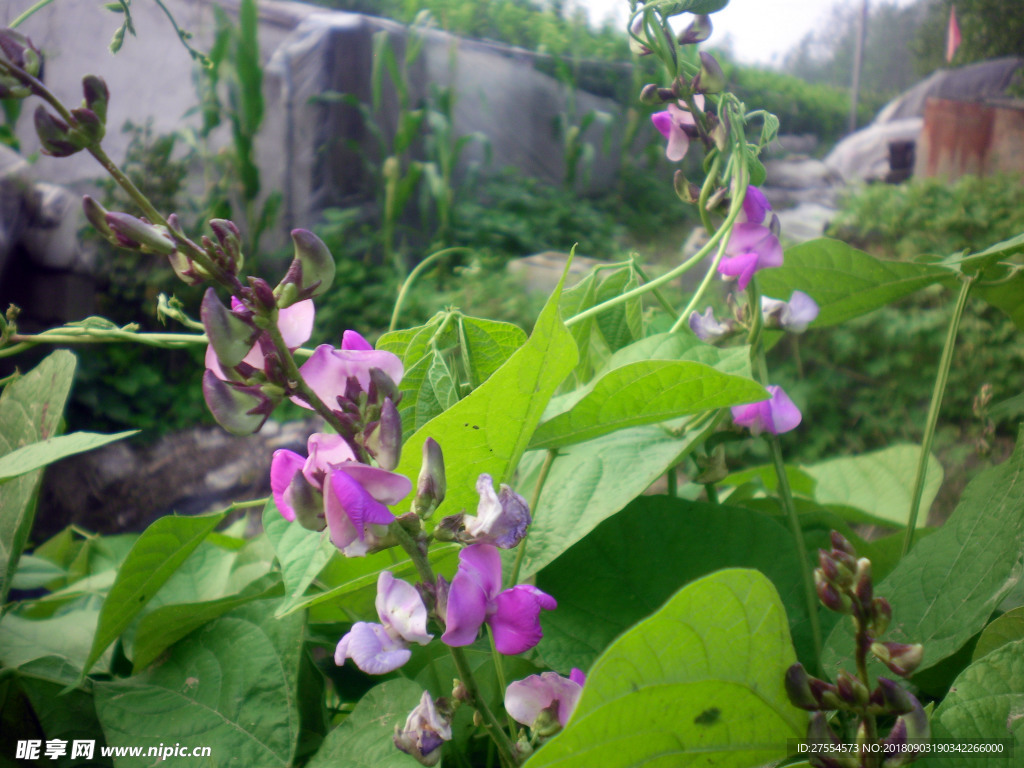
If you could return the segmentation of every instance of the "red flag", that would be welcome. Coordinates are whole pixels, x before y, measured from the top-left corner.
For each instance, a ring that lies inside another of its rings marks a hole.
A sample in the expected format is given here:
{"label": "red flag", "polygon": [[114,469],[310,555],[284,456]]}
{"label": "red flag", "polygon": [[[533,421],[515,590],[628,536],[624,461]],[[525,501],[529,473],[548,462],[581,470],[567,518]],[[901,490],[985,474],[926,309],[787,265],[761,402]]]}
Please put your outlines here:
{"label": "red flag", "polygon": [[946,53],[946,61],[951,62],[961,42],[962,38],[955,11],[955,6],[951,6],[951,10],[950,15],[947,32]]}

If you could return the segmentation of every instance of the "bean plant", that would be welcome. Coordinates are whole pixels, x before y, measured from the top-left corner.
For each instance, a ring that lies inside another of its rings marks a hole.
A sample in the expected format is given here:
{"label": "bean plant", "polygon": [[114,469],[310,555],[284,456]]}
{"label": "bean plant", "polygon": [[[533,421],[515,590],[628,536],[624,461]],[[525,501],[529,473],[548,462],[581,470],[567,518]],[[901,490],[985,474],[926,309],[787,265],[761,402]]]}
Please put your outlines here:
{"label": "bean plant", "polygon": [[[708,235],[701,250],[654,278],[636,260],[599,266],[573,285],[563,275],[528,333],[511,324],[446,309],[421,326],[402,327],[401,304],[410,282],[439,255],[426,256],[398,295],[391,329],[372,346],[356,327],[334,343],[304,349],[335,276],[334,256],[311,231],[293,230],[294,258],[282,275],[249,274],[242,231],[230,220],[212,219],[203,234],[187,233],[174,213],[157,210],[102,150],[109,90],[99,77],[85,76],[81,106],[65,106],[39,81],[40,54],[19,30],[0,31],[0,84],[6,97],[32,98],[42,150],[56,157],[89,152],[134,201],[140,216],[82,201],[96,232],[122,248],[163,260],[184,283],[206,287],[198,312],[163,296],[160,311],[183,330],[148,334],[95,317],[33,335],[18,331],[16,307],[0,323],[0,356],[43,345],[59,347],[34,369],[7,379],[0,400],[0,696],[6,761],[151,765],[157,762],[260,766],[719,766],[810,765],[820,768],[1015,765],[1024,741],[1024,595],[1019,586],[1024,548],[1024,449],[977,476],[943,526],[926,526],[943,471],[931,454],[961,314],[972,292],[1021,321],[1023,236],[936,260],[885,262],[829,238],[784,249],[758,153],[776,136],[778,120],[728,92],[717,60],[700,49],[724,0],[630,0],[629,38],[637,54],[657,59],[663,77],[640,90],[671,163],[702,152],[702,177],[664,179],[666,193],[695,208]],[[113,342],[206,347],[201,393],[215,420],[230,433],[254,434],[286,399],[319,419],[302,452],[279,449],[272,455],[268,496],[208,515],[161,517],[141,533],[102,537],[74,528],[27,546],[44,466],[131,434],[60,433],[77,354]],[[786,449],[814,428],[770,365],[772,347],[786,334],[818,333],[934,285],[952,295],[947,340],[930,371],[935,386],[920,441],[801,466],[786,461]],[[724,447],[753,440],[766,446],[767,466],[731,466]],[[695,269],[703,275],[680,307],[660,289]],[[259,535],[226,521],[237,506],[261,507]],[[709,289],[722,280],[730,287],[726,315],[709,308]]]}

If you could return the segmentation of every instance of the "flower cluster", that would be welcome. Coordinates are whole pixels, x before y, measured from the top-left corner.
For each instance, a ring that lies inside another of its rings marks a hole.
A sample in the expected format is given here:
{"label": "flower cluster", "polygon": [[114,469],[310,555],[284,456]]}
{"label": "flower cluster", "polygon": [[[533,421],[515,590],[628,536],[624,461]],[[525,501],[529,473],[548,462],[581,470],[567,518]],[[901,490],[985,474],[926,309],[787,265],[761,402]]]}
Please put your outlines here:
{"label": "flower cluster", "polygon": [[809,763],[816,768],[859,768],[863,763],[855,757],[856,751],[844,749],[825,713],[836,710],[851,713],[858,721],[858,741],[877,732],[876,717],[895,717],[895,722],[876,753],[868,753],[873,761],[876,754],[888,756],[880,763],[884,768],[899,768],[916,760],[924,748],[913,748],[930,738],[929,720],[919,701],[891,678],[878,677],[877,684],[872,690],[867,675],[867,654],[872,654],[898,676],[907,677],[920,665],[923,655],[922,645],[878,641],[892,620],[892,609],[887,600],[874,596],[870,560],[857,557],[855,550],[845,537],[834,531],[831,535],[832,550],[819,550],[819,567],[814,574],[819,598],[828,609],[852,616],[856,635],[855,652],[859,675],[854,676],[841,669],[833,683],[810,676],[800,663],[787,670],[784,686],[793,705],[813,712],[806,737],[809,743],[828,745],[828,749],[813,753]]}

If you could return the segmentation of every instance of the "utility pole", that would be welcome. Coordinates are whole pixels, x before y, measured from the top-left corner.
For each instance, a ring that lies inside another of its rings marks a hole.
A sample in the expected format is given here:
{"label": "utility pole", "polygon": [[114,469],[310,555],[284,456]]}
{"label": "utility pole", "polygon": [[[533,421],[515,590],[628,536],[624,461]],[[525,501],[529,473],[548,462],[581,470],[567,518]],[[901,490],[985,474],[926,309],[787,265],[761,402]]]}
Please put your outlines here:
{"label": "utility pole", "polygon": [[863,0],[857,30],[855,43],[851,90],[851,102],[849,120],[849,133],[853,133],[857,128],[857,109],[864,52],[869,10],[868,5],[868,0]]}

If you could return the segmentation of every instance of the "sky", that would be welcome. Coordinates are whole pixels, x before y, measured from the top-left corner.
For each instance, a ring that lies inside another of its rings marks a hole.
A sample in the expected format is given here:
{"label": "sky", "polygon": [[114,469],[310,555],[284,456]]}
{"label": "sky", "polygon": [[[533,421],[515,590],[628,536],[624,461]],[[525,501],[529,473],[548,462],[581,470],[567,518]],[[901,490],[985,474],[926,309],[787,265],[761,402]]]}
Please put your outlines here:
{"label": "sky", "polygon": [[[744,63],[769,65],[780,63],[786,52],[792,48],[809,32],[821,26],[828,17],[832,6],[842,4],[859,7],[862,0],[731,0],[725,8],[711,16],[714,33],[708,44],[713,46],[730,47],[735,58]],[[628,0],[576,0],[579,4],[589,10],[592,19],[599,21],[610,16],[621,19],[623,26],[628,16]],[[896,0],[897,5],[907,5],[913,0]],[[731,45],[725,43],[727,36]]]}

